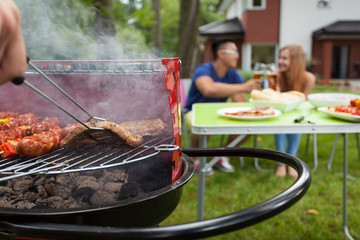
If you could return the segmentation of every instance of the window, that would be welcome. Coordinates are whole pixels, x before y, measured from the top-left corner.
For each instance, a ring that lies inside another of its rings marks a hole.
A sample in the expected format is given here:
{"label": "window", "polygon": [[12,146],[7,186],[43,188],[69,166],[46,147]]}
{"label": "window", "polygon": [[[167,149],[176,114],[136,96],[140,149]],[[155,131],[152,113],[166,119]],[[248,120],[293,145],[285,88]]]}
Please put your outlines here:
{"label": "window", "polygon": [[247,7],[248,5],[247,9],[254,10],[262,10],[266,8],[266,0],[247,0]]}
{"label": "window", "polygon": [[253,69],[255,63],[258,62],[264,63],[267,64],[271,63],[275,63],[277,59],[276,58],[275,53],[276,55],[276,46],[274,45],[268,44],[270,45],[261,44],[258,45],[252,45],[251,54],[252,55],[251,58],[252,59],[251,64],[251,68]]}

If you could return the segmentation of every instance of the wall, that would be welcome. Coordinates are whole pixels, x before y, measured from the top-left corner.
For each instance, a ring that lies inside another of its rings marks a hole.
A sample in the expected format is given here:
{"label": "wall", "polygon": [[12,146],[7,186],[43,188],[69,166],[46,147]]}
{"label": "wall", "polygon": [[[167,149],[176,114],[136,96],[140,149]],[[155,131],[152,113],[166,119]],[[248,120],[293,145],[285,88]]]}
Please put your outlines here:
{"label": "wall", "polygon": [[312,32],[332,23],[338,20],[350,20],[359,19],[360,15],[359,13],[360,5],[360,0],[330,0],[331,5],[330,9],[317,9],[317,0],[281,0],[280,19],[280,42],[279,40],[280,47],[290,43],[298,43],[302,45],[308,58],[311,56],[312,48],[311,44],[312,42]]}

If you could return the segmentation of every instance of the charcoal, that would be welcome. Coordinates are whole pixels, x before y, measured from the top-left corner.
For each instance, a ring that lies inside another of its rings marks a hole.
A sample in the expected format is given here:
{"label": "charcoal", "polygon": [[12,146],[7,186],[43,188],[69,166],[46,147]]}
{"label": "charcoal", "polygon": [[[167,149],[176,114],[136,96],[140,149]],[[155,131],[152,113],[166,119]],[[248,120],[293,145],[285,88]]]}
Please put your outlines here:
{"label": "charcoal", "polygon": [[57,182],[62,185],[70,187],[71,186],[75,186],[76,182],[76,179],[74,179],[73,175],[69,174],[60,174],[56,176],[56,182]]}
{"label": "charcoal", "polygon": [[5,186],[0,186],[0,196],[2,197],[6,196],[10,196],[10,195],[14,194],[14,193],[13,189]]}
{"label": "charcoal", "polygon": [[115,193],[111,192],[101,191],[97,191],[99,192],[94,193],[90,199],[90,201],[91,205],[98,206],[105,206],[116,203],[117,199],[117,195]]}
{"label": "charcoal", "polygon": [[102,177],[98,179],[100,180],[98,181],[105,182],[125,182],[127,178],[127,174],[125,169],[116,169],[112,171],[106,170],[104,170],[104,173]]}
{"label": "charcoal", "polygon": [[31,202],[35,202],[39,197],[39,194],[31,191],[27,191],[29,192],[24,193],[24,198],[29,201]]}
{"label": "charcoal", "polygon": [[116,193],[120,192],[121,186],[122,188],[123,183],[113,182],[108,182],[110,183],[106,183],[104,186],[104,190],[110,192],[118,192]]}
{"label": "charcoal", "polygon": [[34,207],[35,205],[35,204],[31,202],[26,199],[20,198],[22,199],[17,199],[12,201],[11,204],[12,205],[16,207],[14,208],[25,209],[30,209]]}
{"label": "charcoal", "polygon": [[83,202],[89,202],[91,197],[95,192],[96,191],[92,188],[88,187],[81,187],[83,188],[79,188],[72,193],[72,197],[77,200]]}
{"label": "charcoal", "polygon": [[58,196],[53,196],[44,198],[39,198],[36,200],[36,204],[42,206],[50,207],[53,208],[57,208],[63,204],[64,199]]}
{"label": "charcoal", "polygon": [[95,182],[92,178],[87,178],[89,179],[84,179],[78,186],[78,188],[83,188],[88,187],[93,189],[96,190],[100,189],[100,183],[97,182],[95,178]]}
{"label": "charcoal", "polygon": [[45,189],[48,194],[52,196],[56,195],[56,189],[60,184],[53,180],[54,181],[51,181],[45,184]]}
{"label": "charcoal", "polygon": [[126,184],[125,182],[120,190],[118,199],[121,200],[127,199],[129,198],[133,198],[139,195],[141,191],[139,184],[135,182],[127,182]]}
{"label": "charcoal", "polygon": [[30,187],[32,186],[33,182],[33,180],[29,179],[22,179],[20,180],[15,182],[13,186],[13,189],[16,191],[25,191]]}

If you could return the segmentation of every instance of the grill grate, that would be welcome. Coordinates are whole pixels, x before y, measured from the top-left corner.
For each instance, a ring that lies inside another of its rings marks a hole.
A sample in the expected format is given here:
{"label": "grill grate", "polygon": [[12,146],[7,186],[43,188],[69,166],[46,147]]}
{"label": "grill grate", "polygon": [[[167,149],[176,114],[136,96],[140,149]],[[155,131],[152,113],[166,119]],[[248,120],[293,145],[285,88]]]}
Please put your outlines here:
{"label": "grill grate", "polygon": [[53,174],[68,173],[104,169],[127,164],[147,159],[165,151],[168,152],[179,150],[179,147],[171,144],[167,144],[171,138],[166,139],[162,138],[153,138],[136,148],[131,148],[124,144],[112,144],[100,143],[96,145],[86,145],[68,148],[62,148],[46,155],[34,158],[23,158],[19,157],[11,159],[6,159],[0,162],[0,181],[4,181],[23,176],[34,174]]}

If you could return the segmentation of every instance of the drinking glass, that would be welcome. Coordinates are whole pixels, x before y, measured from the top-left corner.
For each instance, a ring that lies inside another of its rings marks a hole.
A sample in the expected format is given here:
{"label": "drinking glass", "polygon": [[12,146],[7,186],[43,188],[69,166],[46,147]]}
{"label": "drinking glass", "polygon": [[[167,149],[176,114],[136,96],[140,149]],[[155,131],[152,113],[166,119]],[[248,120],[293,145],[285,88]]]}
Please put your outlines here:
{"label": "drinking glass", "polygon": [[263,63],[255,63],[255,66],[253,72],[253,78],[256,79],[263,79],[265,74],[266,69],[266,65]]}
{"label": "drinking glass", "polygon": [[277,78],[276,65],[273,63],[267,65],[267,77],[268,83],[270,88],[276,91],[278,90]]}

